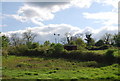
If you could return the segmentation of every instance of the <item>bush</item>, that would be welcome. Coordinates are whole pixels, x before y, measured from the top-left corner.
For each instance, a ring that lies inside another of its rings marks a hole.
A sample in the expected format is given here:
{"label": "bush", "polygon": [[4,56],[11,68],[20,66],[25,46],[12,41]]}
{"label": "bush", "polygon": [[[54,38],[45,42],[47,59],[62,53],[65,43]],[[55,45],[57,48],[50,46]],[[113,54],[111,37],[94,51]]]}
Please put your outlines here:
{"label": "bush", "polygon": [[25,52],[25,56],[45,56],[45,50],[38,48],[34,49],[27,49]]}
{"label": "bush", "polygon": [[98,67],[98,63],[95,61],[87,61],[89,62],[84,62],[82,65],[82,66],[87,67]]}
{"label": "bush", "polygon": [[54,53],[62,53],[64,49],[63,45],[59,43],[55,45],[54,48]]}
{"label": "bush", "polygon": [[32,46],[32,49],[38,48],[39,47],[39,43],[32,43],[31,48]]}
{"label": "bush", "polygon": [[2,49],[2,55],[4,56],[8,56],[8,49]]}
{"label": "bush", "polygon": [[28,51],[28,49],[27,45],[18,45],[20,46],[12,47],[9,49],[9,54],[14,55],[24,55],[26,51],[27,49]]}
{"label": "bush", "polygon": [[109,45],[103,45],[98,47],[96,46],[87,47],[88,50],[104,50],[110,48],[108,47],[112,47]]}
{"label": "bush", "polygon": [[109,63],[113,62],[115,58],[114,57],[114,50],[108,50],[105,54],[105,56],[106,62],[110,62]]}
{"label": "bush", "polygon": [[100,46],[99,49],[104,50],[109,48],[111,46],[107,45],[102,45],[104,46]]}

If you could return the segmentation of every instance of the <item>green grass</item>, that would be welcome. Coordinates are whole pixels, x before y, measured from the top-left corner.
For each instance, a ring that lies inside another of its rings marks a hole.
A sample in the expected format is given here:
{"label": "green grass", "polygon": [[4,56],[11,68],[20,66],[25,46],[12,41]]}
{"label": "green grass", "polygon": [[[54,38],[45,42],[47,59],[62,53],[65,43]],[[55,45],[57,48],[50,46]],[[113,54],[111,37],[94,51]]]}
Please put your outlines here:
{"label": "green grass", "polygon": [[87,79],[94,80],[92,79],[98,80],[96,79],[105,80],[109,80],[113,79],[118,80],[118,78],[120,75],[120,73],[118,73],[118,69],[119,65],[117,64],[108,65],[104,64],[101,64],[94,61],[83,61],[85,62],[70,60],[62,59],[60,58],[58,59],[38,57],[31,57],[15,56],[11,56],[5,57],[3,56],[3,74],[3,79]]}
{"label": "green grass", "polygon": [[2,79],[2,76],[1,78],[2,74],[2,56],[0,54],[0,79]]}
{"label": "green grass", "polygon": [[89,51],[94,52],[100,54],[104,54],[109,50],[114,50],[114,54],[112,55],[116,56],[120,56],[120,54],[118,53],[120,50],[120,49],[116,48],[108,48],[110,49],[102,50],[91,50]]}

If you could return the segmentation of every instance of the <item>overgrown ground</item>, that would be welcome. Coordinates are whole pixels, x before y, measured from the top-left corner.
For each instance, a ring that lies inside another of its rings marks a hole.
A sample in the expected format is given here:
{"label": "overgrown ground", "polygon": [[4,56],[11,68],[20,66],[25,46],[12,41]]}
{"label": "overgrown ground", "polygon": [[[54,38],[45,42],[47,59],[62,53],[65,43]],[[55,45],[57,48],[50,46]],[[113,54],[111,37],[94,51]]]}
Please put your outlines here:
{"label": "overgrown ground", "polygon": [[[3,79],[80,79],[85,80],[83,79],[90,80],[119,80],[120,76],[120,74],[118,70],[119,64],[115,63],[110,65],[102,63],[99,63],[95,61],[82,61],[68,60],[60,58],[37,57],[15,56],[6,56],[8,57],[3,56],[2,58],[3,62]],[[117,52],[115,52],[115,55],[117,55]],[[101,52],[99,51],[94,51],[97,52]]]}

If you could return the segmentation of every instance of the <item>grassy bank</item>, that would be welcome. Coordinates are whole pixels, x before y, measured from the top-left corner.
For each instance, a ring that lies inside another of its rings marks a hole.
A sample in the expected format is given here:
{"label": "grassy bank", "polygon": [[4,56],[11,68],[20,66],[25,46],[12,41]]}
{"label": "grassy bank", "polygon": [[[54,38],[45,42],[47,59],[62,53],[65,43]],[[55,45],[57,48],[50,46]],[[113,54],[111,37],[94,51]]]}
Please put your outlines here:
{"label": "grassy bank", "polygon": [[106,65],[108,64],[99,63],[95,61],[82,61],[68,60],[60,58],[59,59],[51,58],[36,57],[18,56],[12,56],[4,57],[3,55],[3,79],[85,79],[94,80],[92,79],[99,80],[118,80],[118,78],[120,74],[118,71],[119,64],[118,66],[118,64]]}

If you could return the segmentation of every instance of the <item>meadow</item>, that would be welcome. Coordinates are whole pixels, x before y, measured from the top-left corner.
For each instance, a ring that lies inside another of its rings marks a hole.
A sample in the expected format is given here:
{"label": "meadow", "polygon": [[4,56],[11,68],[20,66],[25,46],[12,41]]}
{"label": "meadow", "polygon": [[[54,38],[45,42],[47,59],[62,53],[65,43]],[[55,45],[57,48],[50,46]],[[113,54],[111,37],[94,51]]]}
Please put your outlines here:
{"label": "meadow", "polygon": [[[9,40],[11,39],[5,36],[2,36],[2,68],[0,68],[2,71],[2,81],[41,81],[52,80],[57,81],[61,81],[65,80],[70,81],[82,80],[89,81],[89,80],[94,81],[92,80],[98,81],[100,80],[105,81],[109,80],[110,81],[119,81],[120,79],[119,66],[120,68],[120,61],[119,63],[120,57],[119,53],[120,45],[119,41],[120,35],[120,34],[116,35],[113,36],[116,38],[111,40],[115,42],[113,43],[110,41],[103,40],[93,41],[93,38],[91,38],[91,34],[86,35],[86,42],[85,42],[80,38],[79,37],[75,40],[70,39],[72,38],[67,37],[67,39],[69,39],[66,44],[56,43],[50,43],[50,41],[45,41],[43,45],[28,39],[34,39],[34,36],[30,36],[33,35],[31,31],[26,31],[28,32],[23,33],[23,36],[24,40],[20,39],[23,41],[18,41],[16,37],[13,37],[14,40]],[[65,48],[66,46],[70,48],[70,49]],[[107,37],[109,37],[109,34],[107,34]],[[77,48],[73,49],[73,46]]]}
{"label": "meadow", "polygon": [[[20,56],[11,55],[7,56],[3,56],[2,58],[3,62],[3,66],[2,70],[3,76],[4,81],[7,79],[38,79],[38,81],[44,79],[50,80],[57,79],[63,79],[80,80],[113,80],[115,81],[120,80],[120,74],[118,70],[119,70],[118,68],[120,67],[118,63],[114,63],[110,64],[102,63],[95,61],[81,61],[70,59],[58,58],[44,57],[40,56],[38,57]],[[101,50],[99,51],[93,51],[96,52],[100,52]],[[113,54],[117,55],[116,52]]]}

